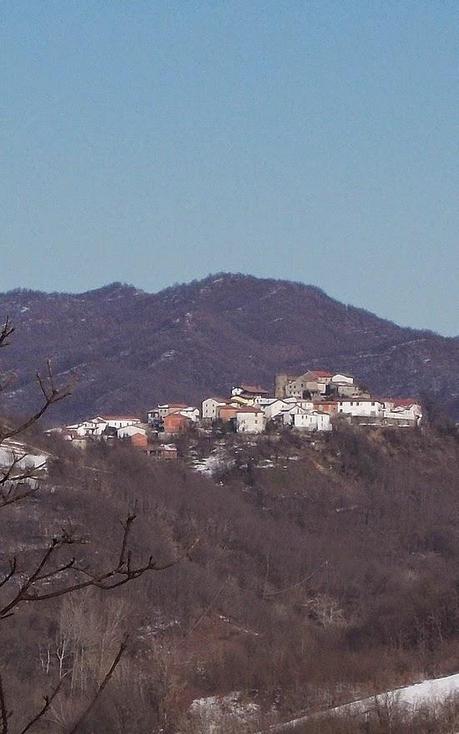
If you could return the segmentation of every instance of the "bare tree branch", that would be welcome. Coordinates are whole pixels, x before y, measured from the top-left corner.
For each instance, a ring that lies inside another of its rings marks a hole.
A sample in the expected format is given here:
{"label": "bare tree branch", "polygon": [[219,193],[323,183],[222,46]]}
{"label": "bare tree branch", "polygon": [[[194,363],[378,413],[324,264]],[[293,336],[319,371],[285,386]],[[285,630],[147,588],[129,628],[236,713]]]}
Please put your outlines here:
{"label": "bare tree branch", "polygon": [[0,330],[0,348],[5,347],[9,345],[8,338],[15,332],[15,328],[11,326],[11,322],[7,314],[5,321]]}
{"label": "bare tree branch", "polygon": [[[162,571],[172,567],[185,558],[189,558],[190,553],[200,540],[197,539],[177,557],[167,562],[159,563],[150,556],[147,562],[137,567],[131,567],[130,553],[127,549],[127,541],[135,516],[130,514],[122,525],[124,530],[118,564],[114,567],[99,574],[95,574],[80,566],[76,566],[74,558],[51,570],[46,570],[47,565],[57,550],[66,545],[81,543],[83,539],[77,539],[71,534],[63,532],[62,536],[53,539],[51,543],[46,549],[35,569],[21,585],[19,589],[13,597],[0,611],[0,620],[11,616],[19,605],[24,602],[36,602],[60,597],[90,587],[94,587],[107,591],[123,585],[137,578],[150,571]],[[61,587],[42,592],[37,585],[46,580],[57,579],[59,575],[68,571],[83,574],[87,580],[65,583]],[[15,564],[13,572],[10,565],[10,572],[4,582],[5,583],[17,572]]]}
{"label": "bare tree branch", "polygon": [[37,371],[36,378],[43,396],[43,402],[40,408],[31,416],[18,426],[0,433],[0,444],[7,438],[13,437],[23,432],[38,421],[49,408],[52,405],[68,397],[71,393],[71,385],[66,385],[62,387],[56,387],[52,370],[51,362],[48,358],[46,362],[46,374],[43,378]]}
{"label": "bare tree branch", "polygon": [[10,566],[10,570],[9,571],[0,582],[0,588],[3,586],[15,575],[17,567],[17,560],[15,556],[14,558],[9,561]]}
{"label": "bare tree branch", "polygon": [[133,523],[136,517],[136,514],[130,514],[122,524],[124,531],[120,554],[119,559],[118,567],[124,566],[126,559],[126,551],[129,534]]}
{"label": "bare tree branch", "polygon": [[79,727],[87,717],[90,712],[93,708],[98,699],[113,675],[127,646],[128,640],[127,635],[123,640],[117,653],[110,667],[91,701],[68,734],[75,734]]}
{"label": "bare tree branch", "polygon": [[0,485],[4,485],[8,482],[20,482],[29,479],[37,479],[36,474],[38,472],[46,466],[46,462],[42,462],[41,464],[27,468],[22,474],[12,474],[17,465],[31,454],[26,453],[14,458],[7,470],[0,479]]}
{"label": "bare tree branch", "polygon": [[32,495],[38,490],[38,486],[29,485],[27,489],[19,492],[18,490],[31,480],[38,482],[39,478],[38,473],[46,466],[46,462],[42,462],[41,464],[27,468],[20,473],[14,473],[16,468],[29,454],[25,453],[21,455],[14,457],[8,468],[3,474],[0,479],[0,509],[20,501]]}
{"label": "bare tree branch", "polygon": [[59,692],[61,688],[65,678],[66,674],[64,675],[56,687],[49,696],[44,696],[44,703],[42,707],[35,717],[33,717],[21,731],[19,734],[26,734],[39,720],[43,718],[53,701]]}

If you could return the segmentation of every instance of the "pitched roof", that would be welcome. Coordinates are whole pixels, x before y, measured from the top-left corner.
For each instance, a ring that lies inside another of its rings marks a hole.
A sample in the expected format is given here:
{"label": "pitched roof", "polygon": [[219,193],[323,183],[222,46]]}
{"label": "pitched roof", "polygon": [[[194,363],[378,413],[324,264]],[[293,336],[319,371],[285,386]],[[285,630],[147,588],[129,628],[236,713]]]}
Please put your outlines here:
{"label": "pitched roof", "polygon": [[179,416],[186,420],[191,420],[190,416],[186,415],[183,414],[180,409],[178,409],[167,414],[164,418],[164,420],[165,420],[172,416]]}
{"label": "pitched roof", "polygon": [[132,420],[140,422],[140,418],[138,416],[126,415],[108,415],[104,414],[100,416],[103,420]]}
{"label": "pitched roof", "polygon": [[184,408],[188,407],[188,405],[184,403],[176,403],[172,402],[174,403],[158,404],[155,409],[160,408]]}
{"label": "pitched roof", "polygon": [[408,407],[412,405],[419,405],[420,403],[418,399],[412,398],[383,398],[382,401],[385,402],[393,402],[394,406],[401,407]]}

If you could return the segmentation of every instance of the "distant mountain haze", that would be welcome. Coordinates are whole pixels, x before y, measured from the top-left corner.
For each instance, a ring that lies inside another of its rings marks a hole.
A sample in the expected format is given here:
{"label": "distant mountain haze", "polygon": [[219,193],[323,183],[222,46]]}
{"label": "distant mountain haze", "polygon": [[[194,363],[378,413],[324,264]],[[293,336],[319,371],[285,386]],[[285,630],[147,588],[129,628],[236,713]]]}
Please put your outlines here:
{"label": "distant mountain haze", "polygon": [[52,293],[18,290],[0,294],[0,321],[8,314],[17,329],[10,347],[0,353],[2,371],[14,370],[15,380],[3,393],[2,413],[27,412],[40,402],[34,374],[51,357],[57,382],[65,382],[74,374],[78,378],[72,397],[55,406],[50,417],[55,424],[105,412],[144,412],[158,402],[179,401],[198,404],[205,395],[229,393],[231,386],[242,381],[261,384],[272,390],[276,371],[299,374],[311,367],[350,372],[378,396],[405,396],[434,395],[453,417],[459,418],[459,339],[398,326],[367,311],[337,302],[316,287],[291,282],[234,274],[220,274],[187,284],[177,285],[152,294],[118,283],[80,294]]}

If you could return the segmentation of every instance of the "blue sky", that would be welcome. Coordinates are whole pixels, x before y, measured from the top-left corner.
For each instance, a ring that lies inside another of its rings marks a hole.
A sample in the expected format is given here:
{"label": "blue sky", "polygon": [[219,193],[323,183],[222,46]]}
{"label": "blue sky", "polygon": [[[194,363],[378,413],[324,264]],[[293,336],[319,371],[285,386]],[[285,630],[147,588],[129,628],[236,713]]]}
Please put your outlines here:
{"label": "blue sky", "polygon": [[459,2],[417,0],[280,2],[97,0],[5,0],[0,4],[2,172],[0,198],[0,291],[20,287],[80,292],[119,279],[150,291],[221,270],[298,280],[318,285],[338,300],[362,306],[400,323],[459,335],[459,195]]}

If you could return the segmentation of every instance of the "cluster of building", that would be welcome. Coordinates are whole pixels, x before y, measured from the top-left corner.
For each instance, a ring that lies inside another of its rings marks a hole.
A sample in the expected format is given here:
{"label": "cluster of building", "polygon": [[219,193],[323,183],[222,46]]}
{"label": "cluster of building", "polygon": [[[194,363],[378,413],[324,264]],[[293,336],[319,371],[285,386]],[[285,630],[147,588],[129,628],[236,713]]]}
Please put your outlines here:
{"label": "cluster of building", "polygon": [[133,446],[142,450],[155,458],[168,460],[177,458],[177,447],[172,443],[151,442],[151,429],[147,423],[143,423],[140,417],[131,415],[99,415],[90,419],[66,426],[62,428],[50,429],[47,433],[51,434],[57,432],[66,440],[72,441],[74,445],[84,448],[89,441],[102,440],[111,442],[118,440],[129,443]]}
{"label": "cluster of building", "polygon": [[228,424],[237,433],[263,433],[269,423],[273,426],[288,426],[295,429],[310,431],[331,431],[334,419],[339,418],[362,424],[389,425],[401,427],[415,427],[421,422],[422,409],[418,400],[407,398],[378,398],[370,395],[351,375],[320,370],[312,370],[297,377],[279,373],[276,377],[274,394],[260,386],[243,384],[233,387],[229,397],[211,396],[203,400],[201,408],[179,403],[161,404],[148,412],[148,424],[156,431],[174,434],[188,430],[194,426],[205,427],[215,423]]}
{"label": "cluster of building", "polygon": [[365,425],[388,425],[400,427],[416,427],[422,419],[422,409],[418,400],[406,398],[380,398],[373,396],[350,375],[319,370],[310,370],[299,376],[277,374],[275,381],[275,388],[272,393],[260,386],[243,384],[233,387],[229,397],[210,396],[204,399],[200,408],[182,403],[160,404],[148,411],[146,423],[140,417],[129,415],[118,416],[102,415],[59,429],[64,438],[84,444],[90,439],[124,440],[158,458],[171,459],[178,455],[174,444],[160,442],[162,439],[195,429],[206,431],[213,426],[243,434],[256,434],[264,432],[269,425],[272,429],[288,427],[296,430],[322,432],[331,431],[336,420],[345,420]]}

